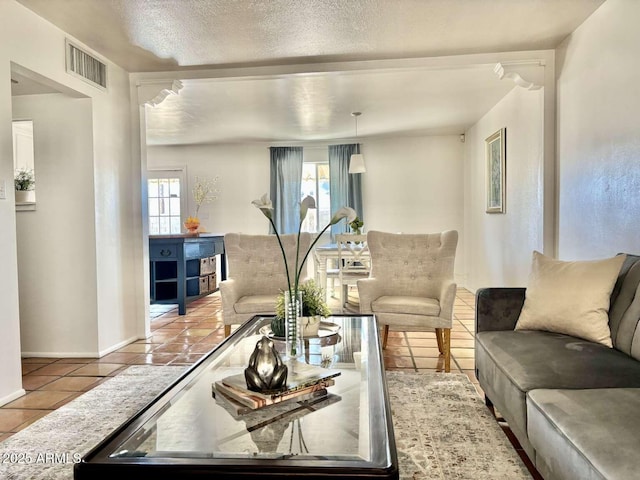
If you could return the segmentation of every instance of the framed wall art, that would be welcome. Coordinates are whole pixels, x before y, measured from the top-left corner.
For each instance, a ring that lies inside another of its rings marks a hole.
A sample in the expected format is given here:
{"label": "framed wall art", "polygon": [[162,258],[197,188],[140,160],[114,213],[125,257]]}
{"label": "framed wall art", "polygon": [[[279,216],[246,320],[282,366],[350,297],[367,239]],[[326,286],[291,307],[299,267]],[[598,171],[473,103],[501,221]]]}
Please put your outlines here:
{"label": "framed wall art", "polygon": [[486,146],[486,158],[487,198],[487,213],[505,213],[505,189],[506,167],[506,128],[502,128],[490,136],[485,140]]}

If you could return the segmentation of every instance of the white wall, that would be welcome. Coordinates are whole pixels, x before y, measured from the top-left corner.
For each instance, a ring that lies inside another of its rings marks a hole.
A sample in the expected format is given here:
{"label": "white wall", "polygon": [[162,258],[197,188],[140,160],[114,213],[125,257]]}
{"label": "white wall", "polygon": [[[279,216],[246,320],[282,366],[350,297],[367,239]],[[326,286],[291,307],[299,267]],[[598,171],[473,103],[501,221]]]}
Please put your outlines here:
{"label": "white wall", "polygon": [[202,229],[215,233],[240,232],[250,234],[268,234],[269,223],[265,217],[250,203],[265,193],[269,194],[270,181],[269,151],[267,145],[192,145],[194,146],[147,147],[147,165],[149,169],[160,169],[166,167],[186,167],[187,181],[187,190],[182,193],[188,196],[188,208],[187,215],[194,215],[196,207],[193,200],[192,189],[195,177],[206,178],[220,177],[217,184],[218,199],[211,203],[202,205],[199,214]]}
{"label": "white wall", "polygon": [[[451,229],[457,229],[461,235],[458,252],[457,272],[460,279],[463,262],[462,236],[463,214],[463,145],[456,136],[416,137],[364,140],[363,147],[367,171],[362,177],[365,230],[375,229],[393,232],[428,233]],[[246,233],[268,233],[268,222],[251,204],[252,200],[269,191],[269,145],[206,145],[179,147],[149,147],[147,152],[148,168],[186,166],[189,182],[195,177],[218,176],[219,199],[201,208],[200,218],[205,229],[217,233],[240,231]],[[316,160],[323,150],[326,159],[327,147],[305,146],[306,155]],[[195,208],[189,191],[190,201],[189,213],[193,213]]]}
{"label": "white wall", "polygon": [[448,230],[458,230],[459,240],[456,256],[456,278],[463,287],[465,280],[463,269],[464,263],[463,200],[464,196],[463,181],[463,146],[458,135],[440,136],[409,137],[369,140],[364,142],[363,150],[367,171],[363,176],[363,204],[365,220],[365,230],[378,230],[390,232],[417,233],[432,233]]}
{"label": "white wall", "polygon": [[620,252],[640,253],[640,108],[640,30],[637,23],[640,18],[640,2],[633,0],[608,0],[557,48],[556,65],[558,94],[557,113],[559,184],[559,259],[588,259],[605,257]]}
{"label": "white wall", "polygon": [[[66,235],[78,234],[77,228],[95,229],[97,265],[95,278],[97,295],[99,335],[108,340],[94,339],[96,356],[99,344],[108,343],[117,344],[126,340],[132,324],[144,323],[131,308],[131,285],[135,278],[133,266],[127,263],[134,253],[128,253],[133,240],[133,228],[136,218],[120,216],[133,209],[132,188],[128,175],[131,168],[131,151],[128,74],[107,60],[109,75],[109,92],[103,92],[72,76],[65,72],[65,33],[12,0],[0,1],[0,181],[11,187],[13,178],[12,141],[11,131],[12,109],[10,74],[12,62],[83,95],[91,98],[93,134],[93,170],[101,179],[95,183],[95,193],[89,198],[82,198],[77,201],[94,206],[95,223],[80,227],[71,220],[73,211],[69,211],[69,223],[60,227]],[[10,194],[6,200],[0,200],[0,330],[4,336],[0,353],[0,405],[21,394],[20,335],[16,230],[16,216],[14,198]],[[46,236],[57,237],[63,235],[59,230]]]}
{"label": "white wall", "polygon": [[36,178],[37,206],[36,211],[22,211],[17,213],[17,230],[21,339],[23,355],[63,356],[75,352],[86,355],[97,352],[96,269],[94,211],[92,199],[94,194],[92,153],[93,149],[91,99],[72,98],[62,94],[15,96],[13,102],[14,119],[33,119]]}
{"label": "white wall", "polygon": [[98,95],[93,98],[94,174],[95,195],[93,200],[95,204],[96,257],[98,324],[98,346],[100,356],[128,343],[143,334],[144,312],[136,310],[139,293],[143,288],[143,279],[137,272],[136,262],[142,261],[135,253],[141,238],[137,234],[142,223],[140,212],[140,196],[133,194],[139,192],[140,174],[140,156],[133,154],[132,145],[129,74],[115,65],[110,65],[109,95]]}
{"label": "white wall", "polygon": [[[10,194],[13,183],[13,165],[11,123],[12,118],[10,96],[11,98],[10,82],[0,82],[0,97],[5,100],[0,102],[0,123],[6,127],[0,129],[0,180],[6,187],[8,194],[6,200],[0,200],[0,329],[3,333],[2,344],[0,351],[0,405],[8,402],[23,394],[20,357],[20,328],[19,323],[16,238],[16,220],[15,203]],[[7,79],[10,75],[10,65],[8,61],[0,62],[0,78]],[[0,44],[0,58],[6,44],[3,40]],[[4,38],[0,27],[0,38]],[[0,14],[3,9],[0,4]]]}
{"label": "white wall", "polygon": [[[474,291],[480,287],[503,286],[526,286],[531,261],[532,249],[542,251],[543,231],[543,187],[542,183],[543,151],[542,129],[543,125],[543,90],[529,91],[516,87],[490,111],[466,132],[465,153],[465,219],[464,223],[467,283],[467,287]],[[506,214],[486,214],[485,139],[502,127],[506,127]]]}

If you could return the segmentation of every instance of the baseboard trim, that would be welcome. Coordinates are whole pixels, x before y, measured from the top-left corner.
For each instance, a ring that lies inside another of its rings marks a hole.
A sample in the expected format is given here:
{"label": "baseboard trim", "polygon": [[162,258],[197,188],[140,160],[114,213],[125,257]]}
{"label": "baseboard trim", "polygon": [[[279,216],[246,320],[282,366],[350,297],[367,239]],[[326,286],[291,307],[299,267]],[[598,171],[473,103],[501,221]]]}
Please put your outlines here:
{"label": "baseboard trim", "polygon": [[466,287],[467,281],[467,275],[465,274],[454,273],[454,280],[458,288],[464,288],[468,289],[468,287]]}
{"label": "baseboard trim", "polygon": [[24,389],[20,389],[4,397],[0,398],[0,406],[2,406],[9,403],[14,400],[23,396],[27,393]]}
{"label": "baseboard trim", "polygon": [[21,352],[21,357],[24,358],[32,357],[35,358],[98,358],[98,354],[94,351],[95,352],[25,352]]}
{"label": "baseboard trim", "polygon": [[119,349],[131,343],[140,339],[142,339],[137,335],[133,335],[135,336],[130,337],[127,339],[103,350],[99,351],[99,357],[102,357]]}
{"label": "baseboard trim", "polygon": [[31,352],[21,352],[21,356],[24,358],[28,357],[45,358],[51,357],[52,358],[100,358],[131,343],[140,339],[145,339],[137,335],[134,335],[125,340],[98,352]]}

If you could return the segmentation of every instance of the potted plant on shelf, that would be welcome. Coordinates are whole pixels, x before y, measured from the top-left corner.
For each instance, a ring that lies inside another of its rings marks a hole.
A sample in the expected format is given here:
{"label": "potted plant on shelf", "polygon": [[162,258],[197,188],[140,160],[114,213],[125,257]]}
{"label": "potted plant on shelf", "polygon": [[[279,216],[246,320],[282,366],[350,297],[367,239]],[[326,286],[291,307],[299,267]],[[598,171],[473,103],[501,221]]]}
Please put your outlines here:
{"label": "potted plant on shelf", "polygon": [[363,226],[364,225],[362,220],[358,217],[356,217],[349,225],[351,229],[354,234],[359,235],[361,234],[361,230]]}
{"label": "potted plant on shelf", "polygon": [[[300,284],[298,288],[302,295],[302,315],[299,319],[301,323],[302,333],[303,338],[317,335],[322,318],[327,317],[331,315],[331,311],[325,301],[324,290],[312,280]],[[278,297],[276,308],[276,316],[272,322],[272,330],[275,336],[285,337],[285,294],[283,291]]]}
{"label": "potted plant on shelf", "polygon": [[35,175],[32,169],[23,168],[18,170],[17,170],[14,178],[15,192],[15,202],[17,203],[34,202]]}

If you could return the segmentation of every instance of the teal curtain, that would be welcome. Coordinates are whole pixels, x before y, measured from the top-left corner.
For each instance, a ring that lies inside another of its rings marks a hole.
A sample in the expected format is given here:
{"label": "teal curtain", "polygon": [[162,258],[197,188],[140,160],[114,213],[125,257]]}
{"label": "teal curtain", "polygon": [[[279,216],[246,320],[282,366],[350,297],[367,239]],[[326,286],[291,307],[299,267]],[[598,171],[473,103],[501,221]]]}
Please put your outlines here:
{"label": "teal curtain", "polygon": [[[350,158],[352,154],[356,152],[356,144],[347,144],[343,145],[329,145],[330,192],[331,212],[332,216],[337,210],[343,206],[347,206],[353,208],[356,212],[359,218],[364,221],[364,215],[362,201],[361,174],[348,174]],[[332,241],[336,234],[348,231],[348,229],[345,221],[341,221],[331,227]]]}
{"label": "teal curtain", "polygon": [[279,234],[297,233],[299,225],[299,218],[301,195],[301,185],[303,162],[303,147],[270,147],[270,196],[274,209],[274,222]]}

